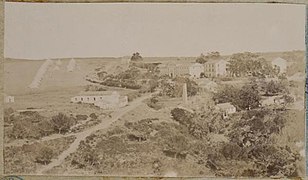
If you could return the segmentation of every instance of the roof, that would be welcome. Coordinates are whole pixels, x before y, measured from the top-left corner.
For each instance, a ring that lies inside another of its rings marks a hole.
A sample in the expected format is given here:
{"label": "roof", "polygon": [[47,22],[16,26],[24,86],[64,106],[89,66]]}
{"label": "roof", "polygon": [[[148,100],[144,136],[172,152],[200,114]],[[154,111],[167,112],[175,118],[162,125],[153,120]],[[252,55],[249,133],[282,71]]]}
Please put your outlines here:
{"label": "roof", "polygon": [[83,91],[78,94],[80,97],[80,95],[93,96],[109,95],[113,95],[120,94],[116,91]]}
{"label": "roof", "polygon": [[234,108],[236,107],[234,106],[230,103],[221,103],[219,104],[218,104],[215,106],[221,109],[225,109]]}
{"label": "roof", "polygon": [[222,59],[212,59],[208,61],[203,64],[211,64],[221,62],[228,62]]}
{"label": "roof", "polygon": [[198,63],[194,63],[190,65],[192,66],[190,67],[195,66],[204,66],[202,64]]}

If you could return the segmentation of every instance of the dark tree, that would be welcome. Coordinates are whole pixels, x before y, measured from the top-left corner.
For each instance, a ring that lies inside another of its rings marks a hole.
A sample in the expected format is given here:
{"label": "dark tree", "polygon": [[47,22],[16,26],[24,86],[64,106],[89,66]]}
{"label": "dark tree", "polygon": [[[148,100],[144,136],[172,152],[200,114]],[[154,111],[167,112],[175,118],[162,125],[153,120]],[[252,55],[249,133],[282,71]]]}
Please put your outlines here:
{"label": "dark tree", "polygon": [[136,52],[135,54],[134,52],[131,58],[131,61],[142,61],[143,59],[139,52]]}
{"label": "dark tree", "polygon": [[58,115],[52,117],[51,122],[54,128],[54,130],[58,131],[59,134],[67,132],[74,123],[74,121],[70,118],[64,114],[63,113],[59,113]]}

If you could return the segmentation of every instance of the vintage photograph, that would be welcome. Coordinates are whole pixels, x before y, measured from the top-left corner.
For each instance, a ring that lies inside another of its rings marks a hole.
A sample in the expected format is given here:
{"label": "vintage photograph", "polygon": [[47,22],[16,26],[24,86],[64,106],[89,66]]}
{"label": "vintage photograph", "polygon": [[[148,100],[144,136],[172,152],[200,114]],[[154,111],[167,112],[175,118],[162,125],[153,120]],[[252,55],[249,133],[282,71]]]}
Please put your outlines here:
{"label": "vintage photograph", "polygon": [[33,175],[129,176],[164,177],[245,177],[268,178],[299,177],[305,176],[305,57],[305,5],[253,4],[167,3],[111,3],[89,4],[17,3],[5,2],[4,117],[4,174]]}

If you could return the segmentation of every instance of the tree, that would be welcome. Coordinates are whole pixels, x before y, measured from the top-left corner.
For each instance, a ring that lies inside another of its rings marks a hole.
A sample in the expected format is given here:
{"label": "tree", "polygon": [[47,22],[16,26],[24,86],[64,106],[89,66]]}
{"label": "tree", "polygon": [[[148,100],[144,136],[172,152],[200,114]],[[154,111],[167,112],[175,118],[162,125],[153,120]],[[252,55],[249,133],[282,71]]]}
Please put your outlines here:
{"label": "tree", "polygon": [[281,88],[278,83],[277,83],[272,80],[268,83],[266,83],[265,90],[265,94],[268,95],[274,95],[280,92],[281,92]]}
{"label": "tree", "polygon": [[53,156],[53,152],[51,148],[44,146],[41,148],[40,149],[35,158],[36,162],[46,165],[51,162],[51,160]]}
{"label": "tree", "polygon": [[215,94],[214,92],[213,99],[216,103],[220,103],[233,102],[238,96],[238,90],[239,92],[238,88],[235,87],[231,85],[226,85],[222,86]]}
{"label": "tree", "polygon": [[135,54],[134,52],[131,58],[131,61],[142,61],[143,59],[139,52],[136,52]]}
{"label": "tree", "polygon": [[186,110],[179,108],[175,108],[171,110],[171,114],[174,120],[188,127],[189,127],[190,124],[192,124],[192,121],[191,121],[194,116],[194,114]]}
{"label": "tree", "polygon": [[209,60],[215,59],[219,59],[221,57],[219,52],[216,51],[214,52],[207,53],[206,57],[202,52],[201,54],[196,60],[197,63],[203,64],[207,62]]}
{"label": "tree", "polygon": [[232,75],[230,76],[240,77],[250,75],[257,77],[261,77],[272,76],[274,73],[275,75],[274,70],[270,64],[262,57],[256,54],[248,52],[244,52],[246,53],[237,53],[232,55],[229,62],[227,66],[227,71]]}
{"label": "tree", "polygon": [[63,113],[59,113],[58,115],[52,117],[51,122],[55,130],[58,131],[59,134],[67,132],[74,123],[74,121],[70,118],[64,114]]}
{"label": "tree", "polygon": [[248,110],[259,107],[260,105],[261,96],[260,96],[258,91],[255,86],[251,85],[252,84],[249,84],[245,85],[239,90],[237,98],[234,99],[233,102],[234,105],[242,109],[246,109]]}
{"label": "tree", "polygon": [[197,63],[203,64],[208,61],[207,57],[202,53],[201,54],[196,60]]}

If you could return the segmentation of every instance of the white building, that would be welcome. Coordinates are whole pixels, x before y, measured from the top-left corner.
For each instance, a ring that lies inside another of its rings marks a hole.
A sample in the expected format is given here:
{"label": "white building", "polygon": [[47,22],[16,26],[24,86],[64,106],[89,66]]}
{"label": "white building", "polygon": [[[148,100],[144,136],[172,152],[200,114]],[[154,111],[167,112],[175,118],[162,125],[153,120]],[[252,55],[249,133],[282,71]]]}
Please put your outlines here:
{"label": "white building", "polygon": [[236,107],[234,106],[230,103],[221,103],[216,105],[216,109],[221,110],[223,112],[223,116],[224,118],[228,117],[229,114],[232,114],[236,112]]}
{"label": "white building", "polygon": [[7,103],[14,103],[15,101],[14,96],[4,95],[4,102]]}
{"label": "white building", "polygon": [[190,64],[181,64],[170,63],[166,64],[162,64],[158,65],[158,68],[160,72],[160,75],[167,75],[171,77],[176,77],[176,76],[189,74],[189,70]]}
{"label": "white building", "polygon": [[286,73],[287,67],[287,62],[286,60],[279,57],[273,60],[272,61],[271,63],[274,68],[277,67],[278,67],[280,71],[278,72],[282,73]]}
{"label": "white building", "polygon": [[84,103],[93,104],[103,109],[115,109],[126,106],[128,103],[128,97],[126,96],[121,96],[119,93],[115,92],[86,92],[81,95],[71,98],[71,102],[76,103]]}
{"label": "white building", "polygon": [[189,67],[189,75],[190,73],[191,77],[196,78],[200,78],[201,73],[205,72],[204,71],[204,68],[202,64],[198,63],[195,63],[190,66]]}
{"label": "white building", "polygon": [[213,81],[212,81],[208,79],[202,78],[204,79],[198,79],[200,80],[196,81],[198,85],[201,90],[201,92],[216,92],[218,87],[218,84]]}
{"label": "white building", "polygon": [[207,61],[204,65],[204,73],[206,77],[218,77],[225,76],[227,73],[226,69],[227,67],[227,61],[220,59],[222,60],[211,60]]}

